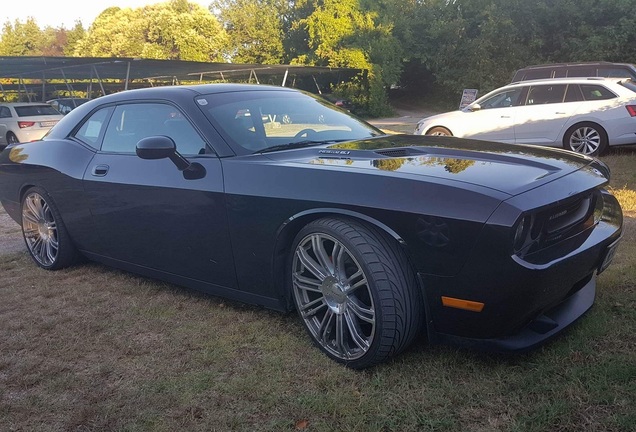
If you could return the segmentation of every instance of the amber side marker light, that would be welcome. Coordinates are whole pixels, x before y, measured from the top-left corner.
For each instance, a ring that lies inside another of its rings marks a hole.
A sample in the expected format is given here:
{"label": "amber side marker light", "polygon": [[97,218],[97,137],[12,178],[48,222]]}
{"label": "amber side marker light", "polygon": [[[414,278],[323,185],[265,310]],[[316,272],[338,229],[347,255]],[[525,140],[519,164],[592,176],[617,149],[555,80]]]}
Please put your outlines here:
{"label": "amber side marker light", "polygon": [[485,306],[484,303],[466,300],[455,298],[442,296],[442,302],[443,306],[461,309],[470,311],[475,312],[481,312]]}

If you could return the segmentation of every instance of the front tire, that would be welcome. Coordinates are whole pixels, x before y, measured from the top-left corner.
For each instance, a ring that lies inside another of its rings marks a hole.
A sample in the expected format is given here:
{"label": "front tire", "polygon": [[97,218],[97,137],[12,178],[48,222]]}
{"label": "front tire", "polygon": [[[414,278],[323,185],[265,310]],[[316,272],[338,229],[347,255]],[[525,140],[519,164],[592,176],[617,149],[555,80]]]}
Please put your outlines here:
{"label": "front tire", "polygon": [[603,128],[594,123],[585,122],[575,125],[568,129],[564,135],[563,142],[564,149],[590,156],[595,156],[603,154],[608,146],[608,140],[607,135]]}
{"label": "front tire", "polygon": [[451,132],[446,128],[442,127],[433,127],[426,132],[426,135],[435,136],[453,136]]}
{"label": "front tire", "polygon": [[38,266],[48,270],[55,270],[69,266],[76,262],[78,255],[67,232],[59,212],[49,195],[41,188],[35,187],[27,190],[22,201],[22,227],[23,237],[29,253]]}
{"label": "front tire", "polygon": [[299,232],[294,242],[291,266],[292,289],[296,307],[305,327],[316,345],[331,358],[354,369],[360,369],[377,364],[402,351],[413,341],[422,326],[423,312],[421,296],[415,276],[404,253],[396,242],[375,228],[347,219],[323,218],[310,223]]}

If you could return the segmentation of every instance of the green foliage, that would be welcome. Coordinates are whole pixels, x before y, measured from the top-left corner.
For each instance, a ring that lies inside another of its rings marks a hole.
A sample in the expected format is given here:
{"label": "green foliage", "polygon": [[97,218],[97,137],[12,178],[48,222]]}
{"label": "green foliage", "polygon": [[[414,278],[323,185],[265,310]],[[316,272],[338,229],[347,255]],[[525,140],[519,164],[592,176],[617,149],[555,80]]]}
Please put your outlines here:
{"label": "green foliage", "polygon": [[406,94],[451,100],[455,107],[463,88],[478,88],[481,94],[508,82],[516,69],[532,64],[573,61],[607,61],[636,63],[636,11],[631,0],[350,0],[211,0],[211,12],[186,0],[173,0],[136,9],[113,7],[104,10],[86,32],[79,22],[72,30],[46,28],[41,30],[32,18],[25,22],[5,23],[0,38],[0,55],[49,55],[116,56],[269,64],[286,63],[317,66],[361,68],[367,71],[350,84],[336,86],[335,91],[345,93],[368,115],[383,115],[388,111],[387,89],[397,86]]}
{"label": "green foliage", "polygon": [[275,64],[281,64],[283,57],[283,23],[280,17],[285,13],[288,6],[286,2],[278,0],[217,0],[210,6],[214,10],[219,11],[218,16],[228,34],[232,61],[238,63]]}
{"label": "green foliage", "polygon": [[88,56],[137,57],[161,59],[174,59],[196,61],[222,61],[227,47],[227,34],[213,15],[199,5],[185,0],[173,0],[136,9],[112,7],[105,10],[98,16],[84,37],[78,41],[74,53],[78,56]]}
{"label": "green foliage", "polygon": [[0,39],[0,55],[13,56],[27,56],[42,55],[47,39],[46,34],[39,27],[33,18],[29,18],[23,23],[17,20],[12,25],[9,21],[4,24],[2,35]]}

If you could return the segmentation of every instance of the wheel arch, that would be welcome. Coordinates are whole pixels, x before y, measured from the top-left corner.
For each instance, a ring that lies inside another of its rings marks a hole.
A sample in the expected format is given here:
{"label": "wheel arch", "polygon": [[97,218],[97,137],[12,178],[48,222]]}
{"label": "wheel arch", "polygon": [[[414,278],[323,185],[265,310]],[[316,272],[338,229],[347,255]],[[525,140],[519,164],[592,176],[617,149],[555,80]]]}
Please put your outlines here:
{"label": "wheel arch", "polygon": [[292,216],[282,223],[277,231],[272,262],[272,267],[274,278],[274,286],[279,288],[279,296],[284,299],[285,308],[288,312],[294,310],[294,304],[292,296],[291,287],[286,279],[287,267],[289,264],[289,257],[292,252],[291,247],[294,240],[299,231],[306,225],[315,220],[325,217],[329,217],[344,218],[356,221],[364,224],[373,226],[391,238],[398,242],[409,259],[408,253],[406,249],[406,243],[400,235],[388,226],[380,221],[367,215],[357,212],[349,210],[337,208],[318,208],[303,211]]}
{"label": "wheel arch", "polygon": [[562,136],[561,137],[561,144],[564,149],[569,145],[566,141],[571,132],[575,129],[583,125],[592,125],[598,127],[599,131],[603,134],[606,142],[606,147],[609,147],[610,144],[609,139],[609,135],[607,131],[600,122],[594,119],[581,119],[576,122],[565,128]]}

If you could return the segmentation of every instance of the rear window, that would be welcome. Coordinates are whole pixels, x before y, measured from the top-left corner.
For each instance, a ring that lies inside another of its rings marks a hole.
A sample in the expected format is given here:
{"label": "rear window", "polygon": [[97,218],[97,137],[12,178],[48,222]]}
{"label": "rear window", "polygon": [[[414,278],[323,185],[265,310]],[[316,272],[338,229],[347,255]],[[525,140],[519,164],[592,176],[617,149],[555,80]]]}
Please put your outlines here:
{"label": "rear window", "polygon": [[584,97],[585,101],[596,100],[605,100],[613,98],[617,96],[608,89],[604,87],[599,85],[581,84],[580,87]]}
{"label": "rear window", "polygon": [[25,117],[47,115],[60,115],[59,112],[49,105],[31,105],[27,106],[15,106],[14,108],[19,118],[20,117]]}
{"label": "rear window", "polygon": [[634,78],[636,75],[627,68],[599,68],[598,72],[598,76],[612,78]]}

